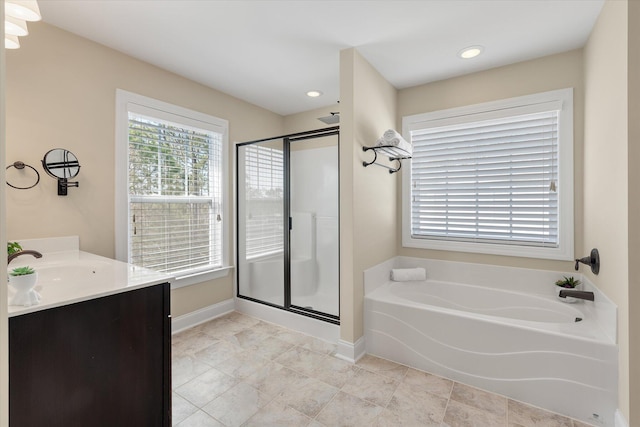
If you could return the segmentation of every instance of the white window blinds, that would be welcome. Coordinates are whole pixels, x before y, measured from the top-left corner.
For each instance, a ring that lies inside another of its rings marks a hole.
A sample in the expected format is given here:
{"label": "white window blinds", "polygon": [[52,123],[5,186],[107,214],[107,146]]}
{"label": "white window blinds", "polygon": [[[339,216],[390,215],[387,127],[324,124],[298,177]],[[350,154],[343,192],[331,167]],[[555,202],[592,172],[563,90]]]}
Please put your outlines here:
{"label": "white window blinds", "polygon": [[223,261],[222,198],[222,164],[223,134],[129,111],[128,116],[129,145],[128,149],[129,169],[129,258],[131,263],[160,271],[175,273],[192,273],[222,266]]}
{"label": "white window blinds", "polygon": [[254,145],[245,147],[244,155],[245,159],[246,207],[247,216],[246,225],[246,255],[247,259],[284,251],[284,203],[283,150],[277,148]]}
{"label": "white window blinds", "polygon": [[411,131],[413,154],[411,162],[411,237],[415,238],[558,247],[558,192],[560,187],[558,169],[558,110],[547,111],[418,129]]}

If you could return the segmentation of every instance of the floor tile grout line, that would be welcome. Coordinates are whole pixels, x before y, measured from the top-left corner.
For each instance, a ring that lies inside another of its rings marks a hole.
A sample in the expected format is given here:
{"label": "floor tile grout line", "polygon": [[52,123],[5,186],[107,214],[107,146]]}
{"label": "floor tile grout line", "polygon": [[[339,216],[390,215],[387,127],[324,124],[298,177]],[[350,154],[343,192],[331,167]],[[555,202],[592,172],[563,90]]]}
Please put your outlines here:
{"label": "floor tile grout line", "polygon": [[[229,322],[239,329],[234,333],[220,337],[207,334],[204,327],[208,322],[195,326],[200,330],[189,333],[188,336],[183,336],[176,344],[193,339],[201,334],[214,340],[222,341],[223,340],[233,345],[237,344],[226,338],[234,336],[242,331],[251,330],[251,328],[262,323],[275,326],[277,329],[263,328],[268,332],[260,331],[265,337],[259,341],[263,342],[269,338],[277,338],[277,335],[284,332],[302,336],[305,339],[315,339],[314,337],[257,319],[255,323],[251,322],[235,321],[245,317],[253,319],[253,317],[237,312],[233,313],[237,313],[234,318],[221,321],[220,323],[225,322]],[[390,379],[396,382],[394,390],[384,405],[356,396],[343,390],[350,380],[348,380],[338,388],[339,391],[328,401],[323,406],[318,412],[315,417],[312,418],[303,413],[300,414],[312,420],[316,420],[317,416],[324,410],[329,403],[335,399],[339,392],[343,392],[364,401],[382,408],[387,409],[400,384],[404,383],[407,377],[408,369],[415,369],[411,367],[389,360],[371,355],[366,355],[372,358],[382,360],[404,368],[405,369],[400,378],[388,373],[393,369],[385,370],[386,369],[377,370],[372,366],[366,367],[359,363],[352,364],[355,368]],[[297,342],[293,345],[291,342],[285,341],[292,346],[288,349],[274,354],[273,358],[269,357],[263,357],[267,363],[274,363],[278,364],[277,359],[287,352],[296,347],[303,350],[322,356],[322,360],[326,360],[329,357],[335,357],[335,348],[326,347],[324,343],[303,342]],[[225,361],[212,365],[197,357],[196,354],[211,346],[210,345],[202,349],[186,351],[181,354],[198,361],[209,368],[205,373],[221,365]],[[196,408],[196,412],[200,410],[207,414],[202,408],[210,403],[224,393],[222,393],[209,402],[202,406],[195,405],[194,403],[175,390],[204,374],[201,373],[178,387],[172,387],[172,391]],[[317,377],[317,371],[320,369],[312,369],[311,375],[281,364],[280,365],[302,376],[314,379],[335,388],[335,386]],[[511,398],[482,389],[477,389],[495,396],[505,397],[505,420],[508,425],[513,415],[509,409]],[[518,402],[528,407],[532,407],[543,411],[549,414],[557,415],[567,420],[572,427],[576,427],[578,421],[564,415],[543,409],[523,402]],[[452,392],[457,382],[443,377],[440,377],[452,381],[452,386],[447,399],[443,419],[450,407],[452,396]],[[269,395],[269,401],[263,407],[274,401],[280,394],[273,396]],[[251,347],[245,348],[238,345],[239,351],[248,351]],[[244,382],[245,378],[240,378],[230,375],[239,382]],[[438,377],[438,375],[416,369],[417,370],[424,373]],[[457,402],[475,409],[479,409],[461,402]],[[289,405],[286,406],[300,413],[294,408]],[[184,347],[189,348],[189,344],[184,344]],[[467,387],[477,388],[472,385]],[[434,393],[428,393],[441,397]],[[464,386],[467,384],[458,383]],[[250,383],[245,383],[249,385],[253,387]],[[224,371],[220,371],[228,375]],[[223,319],[223,317],[217,319]]]}
{"label": "floor tile grout line", "polygon": [[442,419],[440,421],[441,424],[444,424],[444,420],[446,416],[448,408],[449,408],[449,403],[450,405],[451,397],[447,398],[447,402],[446,402],[444,410],[442,415]]}
{"label": "floor tile grout line", "polygon": [[341,390],[340,388],[325,404],[312,419],[323,425],[325,425],[316,419],[322,412],[336,397],[340,392]]}

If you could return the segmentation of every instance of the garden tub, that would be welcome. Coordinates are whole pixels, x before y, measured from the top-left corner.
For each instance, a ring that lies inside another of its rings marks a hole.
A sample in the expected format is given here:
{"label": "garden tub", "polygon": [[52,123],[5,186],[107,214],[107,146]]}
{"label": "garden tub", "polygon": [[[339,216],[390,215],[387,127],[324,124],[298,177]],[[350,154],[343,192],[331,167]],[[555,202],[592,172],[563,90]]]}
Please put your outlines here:
{"label": "garden tub", "polygon": [[550,289],[549,294],[520,292],[501,288],[429,279],[418,282],[387,282],[366,293],[364,302],[365,320],[365,340],[367,353],[391,360],[597,425],[612,426],[617,403],[617,346],[600,326],[593,302],[562,303]]}

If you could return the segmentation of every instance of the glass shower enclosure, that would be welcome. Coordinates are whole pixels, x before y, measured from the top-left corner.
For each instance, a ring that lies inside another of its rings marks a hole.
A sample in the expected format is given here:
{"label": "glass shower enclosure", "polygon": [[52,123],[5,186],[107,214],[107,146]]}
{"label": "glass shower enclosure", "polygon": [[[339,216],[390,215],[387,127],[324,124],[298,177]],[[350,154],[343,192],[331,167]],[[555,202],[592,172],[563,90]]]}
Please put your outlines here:
{"label": "glass shower enclosure", "polygon": [[339,324],[339,188],[338,165],[339,127],[333,127],[278,137],[236,144],[237,221],[237,293],[239,297]]}

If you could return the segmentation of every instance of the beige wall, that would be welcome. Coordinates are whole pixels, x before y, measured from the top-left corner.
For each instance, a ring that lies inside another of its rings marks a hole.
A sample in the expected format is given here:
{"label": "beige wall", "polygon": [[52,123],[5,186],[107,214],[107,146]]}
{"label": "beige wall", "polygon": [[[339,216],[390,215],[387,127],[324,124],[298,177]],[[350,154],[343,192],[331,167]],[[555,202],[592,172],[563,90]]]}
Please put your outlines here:
{"label": "beige wall", "polygon": [[[79,235],[82,250],[114,258],[114,190],[115,90],[119,88],[229,120],[230,159],[233,159],[233,143],[283,133],[283,118],[276,114],[234,98],[39,21],[29,25],[30,36],[21,40],[22,48],[7,52],[7,163],[20,160],[38,168],[43,176],[37,188],[26,191],[7,190],[7,238],[12,239]],[[174,317],[233,297],[233,271],[228,277],[213,282],[182,288],[172,292],[172,311]],[[56,196],[56,181],[45,175],[38,163],[47,150],[58,147],[68,148],[77,155],[81,164],[79,176],[80,188],[71,188],[67,197]]]}
{"label": "beige wall", "polygon": [[[583,220],[581,208],[582,200],[583,113],[584,107],[583,75],[582,68],[582,49],[511,65],[402,90],[398,94],[398,108],[397,125],[400,130],[404,116],[475,104],[570,87],[574,87],[574,201],[575,211],[574,220],[576,256],[584,256],[580,251],[582,247],[581,233]],[[468,262],[565,271],[570,271],[573,267],[573,263],[569,262],[453,252],[405,248],[401,245],[401,224],[398,223],[398,251],[400,255]],[[398,217],[401,218],[401,192],[398,190]]]}
{"label": "beige wall", "polygon": [[328,125],[318,120],[319,117],[329,116],[331,112],[340,112],[340,105],[337,104],[329,107],[324,107],[312,110],[290,115],[284,117],[284,132],[287,134],[325,128],[340,125],[340,123]]}
{"label": "beige wall", "polygon": [[638,424],[640,420],[629,420],[629,266],[628,170],[627,161],[628,157],[627,74],[627,1],[606,1],[585,48],[585,127],[584,160],[584,248],[598,247],[601,255],[602,265],[599,275],[589,278],[618,305],[619,376],[619,407],[633,426]]}
{"label": "beige wall", "polygon": [[354,88],[355,57],[356,53],[354,49],[340,51],[340,88],[341,110],[341,127],[339,153],[339,166],[340,180],[339,184],[340,200],[340,273],[340,335],[342,340],[353,343],[359,338],[354,329],[354,322],[358,321],[354,313],[354,221],[354,159],[355,132],[354,117]]}
{"label": "beige wall", "polygon": [[[339,104],[328,107],[324,107],[295,114],[289,115],[284,117],[284,126],[286,134],[296,133],[338,126],[341,123],[332,124],[328,125],[318,120],[319,117],[329,116],[331,112],[339,112]],[[307,150],[335,146],[338,144],[338,138],[333,136],[309,140],[299,143],[291,144],[291,151]]]}
{"label": "beige wall", "polygon": [[386,129],[394,128],[396,114],[397,92],[354,48],[341,51],[340,91],[341,119],[340,175],[341,179],[340,187],[341,273],[341,339],[353,343],[363,335],[363,270],[396,255],[395,244],[397,237],[397,218],[395,204],[397,197],[397,174],[390,175],[386,169],[373,166],[363,168],[362,161],[372,159],[371,153],[364,153],[361,147],[373,145]]}
{"label": "beige wall", "polygon": [[[629,233],[628,276],[629,280],[628,291],[628,307],[629,351],[628,360],[640,361],[640,336],[637,331],[640,326],[640,277],[636,269],[637,262],[640,258],[640,207],[640,165],[640,119],[640,25],[640,2],[632,1],[628,3],[628,96],[628,177]],[[640,365],[636,363],[629,363],[629,421],[637,424],[640,419]]]}

